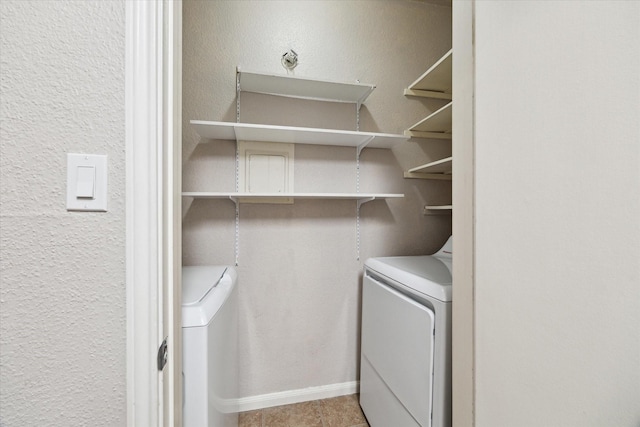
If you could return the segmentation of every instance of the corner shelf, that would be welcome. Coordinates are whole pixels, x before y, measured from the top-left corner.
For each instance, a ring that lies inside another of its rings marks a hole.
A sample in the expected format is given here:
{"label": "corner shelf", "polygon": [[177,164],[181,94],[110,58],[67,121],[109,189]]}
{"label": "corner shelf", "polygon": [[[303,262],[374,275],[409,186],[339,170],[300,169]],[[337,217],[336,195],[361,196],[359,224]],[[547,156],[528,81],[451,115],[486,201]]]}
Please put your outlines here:
{"label": "corner shelf", "polygon": [[428,205],[424,206],[424,214],[426,215],[443,214],[450,214],[452,211],[452,205]]}
{"label": "corner shelf", "polygon": [[[452,100],[452,50],[449,50],[421,76],[404,90],[404,96],[415,96],[448,100]],[[408,137],[452,140],[452,101],[434,112],[405,131],[404,135]],[[404,173],[404,178],[410,178],[444,180],[452,180],[452,156],[412,168]],[[425,205],[423,215],[451,214],[453,205]]]}
{"label": "corner shelf", "polygon": [[443,159],[415,167],[404,173],[404,178],[434,179],[445,180],[452,180],[452,157],[448,157]]}
{"label": "corner shelf", "polygon": [[430,138],[439,139],[452,139],[452,103],[450,102],[424,119],[412,126],[404,132],[404,135],[408,137]]}
{"label": "corner shelf", "polygon": [[261,142],[273,142],[338,146],[364,148],[391,148],[401,142],[408,140],[405,135],[338,130],[254,124],[193,120],[189,123],[191,123],[202,138],[210,139],[254,141]]}
{"label": "corner shelf", "polygon": [[451,100],[452,98],[452,50],[449,50],[446,54],[433,65],[404,91],[404,95],[409,96],[415,96]]}
{"label": "corner shelf", "polygon": [[237,66],[238,90],[241,91],[322,101],[352,103],[358,104],[358,108],[375,89],[376,85],[360,83],[348,83],[297,77],[286,75],[278,75],[246,71]]}

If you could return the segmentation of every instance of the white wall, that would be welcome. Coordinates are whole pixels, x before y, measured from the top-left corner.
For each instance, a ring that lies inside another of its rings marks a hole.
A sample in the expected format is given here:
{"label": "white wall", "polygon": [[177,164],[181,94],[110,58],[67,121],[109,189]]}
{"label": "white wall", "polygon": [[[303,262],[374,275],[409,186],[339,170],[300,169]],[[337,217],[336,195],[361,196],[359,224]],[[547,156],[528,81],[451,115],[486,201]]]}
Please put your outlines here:
{"label": "white wall", "polygon": [[[122,426],[126,424],[125,349],[124,88],[124,2],[2,0],[0,4],[0,118],[0,421],[2,426]],[[107,154],[109,159],[109,213],[70,213],[66,211],[66,152]]]}
{"label": "white wall", "polygon": [[601,2],[478,1],[475,5],[476,111],[475,133],[476,231],[475,237],[476,371],[476,427],[572,426],[638,426],[640,420],[640,106],[640,1]]}
{"label": "white wall", "polygon": [[[374,202],[362,206],[361,261],[356,260],[355,201],[296,201],[294,205],[241,205],[240,215],[241,385],[242,397],[352,381],[358,379],[360,277],[364,259],[372,256],[434,253],[450,234],[449,216],[422,216],[423,204],[450,202],[450,183],[402,179],[402,170],[450,154],[449,141],[413,141],[393,150],[365,150],[362,155],[361,192],[402,192],[406,199]],[[295,75],[342,81],[361,81],[378,85],[361,110],[361,130],[399,133],[442,105],[444,101],[407,99],[401,91],[451,47],[451,8],[410,1],[387,2],[369,1],[269,1],[217,2],[189,0],[184,5],[183,89],[184,93],[183,127],[184,191],[234,191],[235,142],[219,141],[203,144],[188,123],[191,119],[236,121],[235,67],[285,75],[279,57],[291,47],[301,56]],[[229,201],[199,201],[184,206],[184,265],[234,263],[234,205]],[[241,121],[249,122],[347,129],[355,129],[355,107],[249,94],[241,95]],[[295,146],[295,190],[301,192],[355,192],[355,149],[314,146]]]}

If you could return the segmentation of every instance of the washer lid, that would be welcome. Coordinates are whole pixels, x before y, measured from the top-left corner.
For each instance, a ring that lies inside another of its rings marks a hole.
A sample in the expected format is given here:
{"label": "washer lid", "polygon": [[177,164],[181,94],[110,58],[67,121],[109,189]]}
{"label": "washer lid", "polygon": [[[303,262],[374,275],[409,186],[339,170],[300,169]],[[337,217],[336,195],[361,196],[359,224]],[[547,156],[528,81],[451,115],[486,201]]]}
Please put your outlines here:
{"label": "washer lid", "polygon": [[234,268],[226,266],[188,266],[182,268],[182,292],[183,296],[182,311],[182,327],[196,327],[208,325],[232,292],[236,283],[237,275]]}
{"label": "washer lid", "polygon": [[365,264],[369,269],[374,271],[414,290],[424,295],[433,297],[441,301],[447,302],[451,301],[452,288],[451,290],[452,278],[450,267],[444,262],[438,258],[433,256],[402,256],[400,257],[385,257],[368,259]]}
{"label": "washer lid", "polygon": [[216,286],[223,276],[227,268],[226,266],[191,266],[182,268],[182,291],[183,289],[182,305],[187,306],[196,304],[202,300],[212,288]]}

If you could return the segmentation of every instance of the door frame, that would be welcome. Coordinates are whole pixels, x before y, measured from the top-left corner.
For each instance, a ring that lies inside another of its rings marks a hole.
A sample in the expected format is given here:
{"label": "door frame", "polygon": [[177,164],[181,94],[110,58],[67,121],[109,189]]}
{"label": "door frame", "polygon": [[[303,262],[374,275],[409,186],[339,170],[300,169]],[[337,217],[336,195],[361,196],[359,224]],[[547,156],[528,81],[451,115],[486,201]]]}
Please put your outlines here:
{"label": "door frame", "polygon": [[[127,426],[182,426],[181,331],[180,327],[181,289],[180,283],[181,249],[180,193],[181,189],[181,68],[182,4],[181,0],[143,1],[125,1],[125,139],[126,161],[126,252]],[[161,373],[157,366],[157,354],[164,337],[168,337],[168,362]]]}
{"label": "door frame", "polygon": [[[180,320],[181,296],[180,270],[181,262],[181,85],[182,0],[145,1],[126,1],[125,113],[126,117],[126,229],[127,361],[127,426],[181,426],[182,397]],[[453,0],[454,96],[453,154],[456,158],[453,176],[453,233],[456,250],[454,255],[453,356],[453,420],[455,426],[470,427],[475,424],[475,268],[474,245],[475,226],[474,81],[474,1]],[[158,347],[168,327],[175,341],[169,345],[169,363],[164,375],[160,375],[154,363]]]}

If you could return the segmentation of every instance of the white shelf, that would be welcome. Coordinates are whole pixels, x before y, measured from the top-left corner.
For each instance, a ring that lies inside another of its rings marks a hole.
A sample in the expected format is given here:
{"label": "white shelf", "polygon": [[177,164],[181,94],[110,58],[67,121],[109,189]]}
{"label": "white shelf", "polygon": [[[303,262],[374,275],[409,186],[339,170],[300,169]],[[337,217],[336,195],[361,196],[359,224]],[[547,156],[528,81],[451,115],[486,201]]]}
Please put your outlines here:
{"label": "white shelf", "polygon": [[448,157],[443,159],[415,167],[404,173],[404,178],[436,179],[451,180],[452,178],[452,157]]}
{"label": "white shelf", "polygon": [[404,95],[452,100],[452,50],[450,50],[404,91]]}
{"label": "white shelf", "polygon": [[202,138],[209,139],[235,140],[265,142],[279,142],[284,143],[307,144],[367,148],[390,148],[401,142],[405,141],[409,138],[403,135],[339,130],[255,124],[224,122],[191,120],[191,123]]}
{"label": "white shelf", "polygon": [[450,102],[424,119],[412,126],[404,132],[405,136],[410,137],[445,139],[452,139],[452,103]]}
{"label": "white shelf", "polygon": [[266,200],[283,199],[321,199],[356,200],[360,203],[363,203],[377,199],[403,198],[405,194],[390,194],[368,193],[259,193],[237,192],[183,192],[182,197],[190,197],[198,199],[229,199],[235,202],[241,202],[245,199],[252,199],[252,201],[262,199]]}
{"label": "white shelf", "polygon": [[[237,84],[236,111],[236,122],[225,122],[194,120],[190,122],[202,139],[299,144],[351,147],[356,148],[356,188],[359,188],[359,161],[361,150],[366,147],[388,149],[410,138],[403,135],[327,129],[240,123],[240,111],[241,92],[248,92],[321,101],[349,103],[356,104],[356,129],[359,129],[359,108],[375,88],[374,84],[348,83],[270,74],[246,71],[237,66],[236,74]],[[356,213],[356,258],[360,260],[360,209],[362,204],[378,199],[403,198],[404,194],[350,193],[294,193],[204,192],[183,192],[182,197],[194,199],[228,199],[235,203],[235,264],[238,265],[239,247],[240,203],[292,203],[293,199],[338,200],[355,200],[357,204]],[[239,150],[236,156],[236,186],[238,186],[239,162]]]}
{"label": "white shelf", "polygon": [[428,205],[424,206],[424,214],[426,215],[441,214],[448,214],[452,212],[452,205]]}
{"label": "white shelf", "polygon": [[259,93],[297,98],[334,102],[354,103],[360,106],[376,87],[371,84],[338,82],[282,75],[268,74],[242,70],[238,66],[237,71],[239,78],[239,87],[240,91]]}

